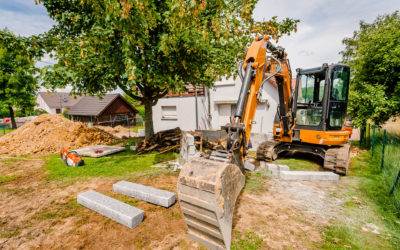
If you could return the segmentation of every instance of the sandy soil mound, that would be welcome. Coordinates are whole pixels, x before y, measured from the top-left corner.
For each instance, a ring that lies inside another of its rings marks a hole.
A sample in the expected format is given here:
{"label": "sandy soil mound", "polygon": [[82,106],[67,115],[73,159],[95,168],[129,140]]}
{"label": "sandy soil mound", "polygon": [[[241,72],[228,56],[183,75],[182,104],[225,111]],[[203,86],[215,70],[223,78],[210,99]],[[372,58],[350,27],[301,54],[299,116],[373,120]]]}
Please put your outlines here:
{"label": "sandy soil mound", "polygon": [[113,142],[115,138],[110,134],[97,128],[89,128],[83,123],[71,121],[59,115],[51,115],[45,114],[38,117],[34,120],[25,124],[16,130],[0,138],[0,154],[15,155],[37,154],[41,155],[58,152],[63,147],[73,148],[98,144],[109,144]]}
{"label": "sandy soil mound", "polygon": [[95,126],[95,127],[105,131],[110,134],[118,138],[123,139],[131,137],[136,137],[137,135],[137,133],[129,130],[131,129],[119,125],[115,127],[106,126],[102,126],[98,125],[99,126]]}

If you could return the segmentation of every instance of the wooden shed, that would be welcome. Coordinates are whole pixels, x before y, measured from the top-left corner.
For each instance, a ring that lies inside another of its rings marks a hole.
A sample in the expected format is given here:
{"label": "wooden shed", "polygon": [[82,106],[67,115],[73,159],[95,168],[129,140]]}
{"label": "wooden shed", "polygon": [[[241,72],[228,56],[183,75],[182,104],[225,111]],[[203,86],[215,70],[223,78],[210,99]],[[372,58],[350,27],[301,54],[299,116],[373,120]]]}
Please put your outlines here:
{"label": "wooden shed", "polygon": [[66,113],[70,118],[71,120],[85,122],[90,122],[96,125],[114,126],[117,125],[134,125],[136,116],[138,112],[136,109],[119,94],[107,94],[101,98],[93,96],[82,96],[79,101],[67,110]]}

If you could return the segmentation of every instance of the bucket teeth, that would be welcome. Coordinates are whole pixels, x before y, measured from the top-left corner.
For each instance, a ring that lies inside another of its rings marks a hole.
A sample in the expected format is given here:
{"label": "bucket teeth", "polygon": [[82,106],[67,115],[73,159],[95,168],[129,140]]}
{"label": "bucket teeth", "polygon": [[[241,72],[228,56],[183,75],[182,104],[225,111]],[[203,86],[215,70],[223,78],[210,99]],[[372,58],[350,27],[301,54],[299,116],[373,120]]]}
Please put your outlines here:
{"label": "bucket teeth", "polygon": [[178,195],[181,209],[188,227],[188,234],[190,238],[204,245],[210,249],[230,249],[231,240],[232,220],[236,200],[244,184],[245,180],[244,176],[236,165],[224,162],[219,162],[201,158],[194,158],[183,166],[178,180]]}

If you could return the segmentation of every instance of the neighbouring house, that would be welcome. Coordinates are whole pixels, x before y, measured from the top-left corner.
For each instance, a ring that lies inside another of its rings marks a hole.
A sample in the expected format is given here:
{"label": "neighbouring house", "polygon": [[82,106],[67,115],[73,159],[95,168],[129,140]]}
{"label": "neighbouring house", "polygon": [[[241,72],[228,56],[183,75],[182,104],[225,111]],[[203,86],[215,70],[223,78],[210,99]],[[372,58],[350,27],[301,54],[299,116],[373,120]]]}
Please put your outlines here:
{"label": "neighbouring house", "polygon": [[156,105],[152,108],[153,118],[153,123],[155,132],[178,127],[186,131],[200,129],[206,129],[211,127],[211,121],[208,112],[208,104],[204,87],[198,87],[188,86],[185,92],[178,94],[169,94],[163,98],[159,99]]}
{"label": "neighbouring house", "polygon": [[[179,127],[183,130],[187,130],[206,129],[217,130],[228,123],[235,110],[241,86],[241,82],[239,78],[229,78],[216,82],[212,88],[202,88],[198,87],[196,92],[191,85],[183,94],[171,94],[159,100],[157,104],[153,107],[153,116],[154,128],[156,132],[161,130]],[[270,137],[272,134],[273,123],[277,112],[278,104],[278,91],[275,82],[268,82],[263,85],[258,98],[259,102],[253,123],[252,134],[262,134]]]}
{"label": "neighbouring house", "polygon": [[46,111],[51,114],[55,114],[62,113],[68,116],[71,120],[103,125],[108,125],[113,126],[119,124],[131,125],[135,123],[135,119],[138,111],[119,94],[105,94],[102,98],[94,96],[73,96],[68,93],[52,92],[39,92],[37,99],[37,107]]}

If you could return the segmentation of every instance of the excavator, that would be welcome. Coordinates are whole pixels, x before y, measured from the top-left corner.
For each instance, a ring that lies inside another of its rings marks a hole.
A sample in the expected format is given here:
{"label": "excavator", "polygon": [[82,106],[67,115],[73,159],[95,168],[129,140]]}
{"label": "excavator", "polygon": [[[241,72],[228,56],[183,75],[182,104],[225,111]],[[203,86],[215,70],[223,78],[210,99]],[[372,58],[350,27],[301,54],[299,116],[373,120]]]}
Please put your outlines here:
{"label": "excavator", "polygon": [[257,36],[248,49],[244,60],[239,69],[239,74],[242,84],[237,103],[235,112],[229,124],[223,127],[227,134],[226,149],[214,151],[208,156],[196,157],[183,165],[178,180],[177,188],[180,206],[188,228],[188,235],[191,239],[200,243],[211,249],[230,249],[231,243],[233,214],[236,201],[245,183],[244,168],[244,162],[250,142],[250,135],[258,101],[258,96],[263,84],[273,80],[277,83],[279,104],[273,130],[273,140],[262,143],[257,150],[257,158],[264,160],[274,160],[280,155],[286,152],[304,152],[324,159],[323,167],[340,174],[346,174],[349,162],[349,152],[350,148],[348,143],[350,132],[343,127],[346,112],[350,71],[348,66],[340,64],[324,64],[320,67],[308,69],[297,69],[296,88],[292,90],[292,73],[285,49],[272,43],[269,36]]}

